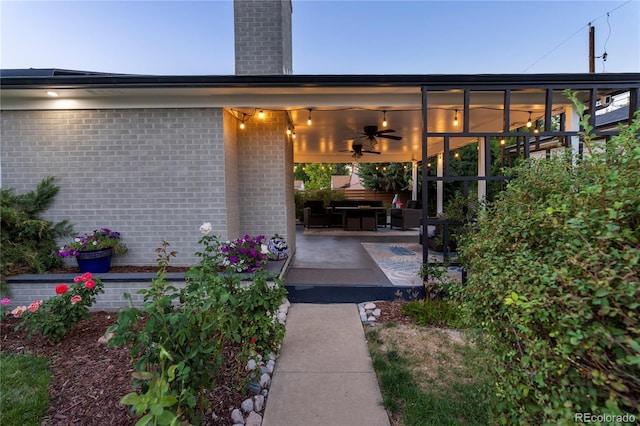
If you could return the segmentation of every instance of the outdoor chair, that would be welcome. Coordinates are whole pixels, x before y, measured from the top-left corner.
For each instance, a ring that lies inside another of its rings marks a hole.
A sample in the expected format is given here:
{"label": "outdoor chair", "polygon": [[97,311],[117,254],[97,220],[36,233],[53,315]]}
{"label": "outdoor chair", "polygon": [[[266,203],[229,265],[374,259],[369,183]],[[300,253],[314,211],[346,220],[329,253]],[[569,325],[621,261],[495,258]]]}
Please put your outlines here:
{"label": "outdoor chair", "polygon": [[406,208],[391,208],[391,219],[390,228],[396,227],[405,230],[412,228],[419,228],[422,220],[422,209],[421,202],[417,200],[409,200]]}
{"label": "outdoor chair", "polygon": [[308,200],[304,202],[303,213],[303,222],[305,228],[309,227],[318,226],[327,227],[331,225],[331,209],[324,206],[323,200]]}

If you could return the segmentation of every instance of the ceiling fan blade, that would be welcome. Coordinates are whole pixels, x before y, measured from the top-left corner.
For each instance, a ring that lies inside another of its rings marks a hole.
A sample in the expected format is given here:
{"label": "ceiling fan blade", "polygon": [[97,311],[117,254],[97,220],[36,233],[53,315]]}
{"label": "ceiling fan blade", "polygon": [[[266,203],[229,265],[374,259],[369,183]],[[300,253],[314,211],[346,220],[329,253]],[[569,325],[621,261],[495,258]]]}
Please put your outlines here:
{"label": "ceiling fan blade", "polygon": [[385,130],[381,130],[376,133],[379,135],[383,133],[393,133],[397,131],[393,129],[383,129]]}
{"label": "ceiling fan blade", "polygon": [[377,154],[381,154],[381,152],[376,151],[364,150],[361,152],[366,153]]}
{"label": "ceiling fan blade", "polygon": [[389,139],[396,140],[402,140],[402,137],[398,136],[390,135],[379,135],[376,137]]}

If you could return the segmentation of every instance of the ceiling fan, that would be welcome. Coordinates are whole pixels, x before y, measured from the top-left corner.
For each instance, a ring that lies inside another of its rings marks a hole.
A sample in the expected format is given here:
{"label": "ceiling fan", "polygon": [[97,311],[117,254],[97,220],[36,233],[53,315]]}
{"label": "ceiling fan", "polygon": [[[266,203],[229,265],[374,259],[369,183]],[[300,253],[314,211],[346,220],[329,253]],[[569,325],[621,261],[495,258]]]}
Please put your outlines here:
{"label": "ceiling fan", "polygon": [[362,143],[356,140],[354,140],[352,144],[352,149],[350,150],[342,150],[339,152],[348,152],[352,153],[352,157],[357,160],[358,159],[362,157],[364,153],[376,154],[380,154],[382,153],[378,151],[374,151],[370,149],[363,149],[363,147]]}
{"label": "ceiling fan", "polygon": [[356,137],[355,139],[361,139],[366,138],[369,142],[369,146],[374,147],[377,143],[376,138],[384,138],[394,140],[402,140],[401,136],[390,135],[387,133],[395,133],[396,131],[392,129],[388,129],[378,130],[378,127],[374,125],[370,126],[364,126],[364,132],[360,133],[361,136]]}

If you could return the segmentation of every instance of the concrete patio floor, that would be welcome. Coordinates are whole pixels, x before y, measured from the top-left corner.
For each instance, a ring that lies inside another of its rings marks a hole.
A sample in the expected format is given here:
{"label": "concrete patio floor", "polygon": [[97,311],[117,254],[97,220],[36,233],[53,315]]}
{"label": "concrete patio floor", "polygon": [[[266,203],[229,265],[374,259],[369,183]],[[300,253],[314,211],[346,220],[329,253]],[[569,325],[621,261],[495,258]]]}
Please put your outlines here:
{"label": "concrete patio floor", "polygon": [[353,236],[305,235],[303,226],[296,226],[296,252],[291,259],[284,278],[291,303],[357,303],[370,300],[392,300],[397,298],[396,292],[402,287],[394,286],[363,247],[361,242],[378,242],[399,243],[416,242],[417,236],[412,232],[407,231],[407,236],[386,236],[381,232],[379,236],[361,235],[354,231]]}

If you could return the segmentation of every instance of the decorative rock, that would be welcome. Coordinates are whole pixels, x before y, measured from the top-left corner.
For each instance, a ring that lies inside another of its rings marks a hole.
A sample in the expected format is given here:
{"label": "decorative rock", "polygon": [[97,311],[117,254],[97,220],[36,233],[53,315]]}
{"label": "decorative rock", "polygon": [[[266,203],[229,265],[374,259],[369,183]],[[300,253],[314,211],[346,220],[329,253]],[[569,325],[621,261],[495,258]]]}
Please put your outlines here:
{"label": "decorative rock", "polygon": [[376,307],[375,303],[369,302],[365,304],[364,307],[365,310],[371,309],[375,309]]}
{"label": "decorative rock", "polygon": [[258,412],[258,413],[262,411],[264,407],[264,403],[265,399],[263,395],[257,395],[253,397],[254,411]]}
{"label": "decorative rock", "polygon": [[244,413],[248,413],[252,411],[254,407],[253,402],[253,400],[249,398],[244,400],[241,405],[242,410]]}
{"label": "decorative rock", "polygon": [[280,312],[277,314],[277,318],[280,324],[285,324],[286,320],[286,313]]}
{"label": "decorative rock", "polygon": [[261,387],[259,383],[255,382],[250,382],[248,386],[250,392],[254,394],[259,394],[261,390]]}
{"label": "decorative rock", "polygon": [[108,344],[110,340],[114,337],[115,333],[111,332],[109,333],[107,333],[99,338],[98,341],[99,344]]}
{"label": "decorative rock", "polygon": [[262,416],[256,412],[252,411],[247,417],[245,425],[248,426],[260,426],[262,422]]}
{"label": "decorative rock", "polygon": [[266,374],[264,373],[268,374],[270,373],[267,366],[261,365],[260,368],[261,373]]}
{"label": "decorative rock", "polygon": [[265,400],[268,396],[268,391],[267,389],[263,389],[261,393],[265,398]]}
{"label": "decorative rock", "polygon": [[274,370],[275,366],[275,361],[271,359],[270,359],[267,364],[267,370],[269,374],[272,374]]}
{"label": "decorative rock", "polygon": [[260,382],[259,382],[262,388],[267,389],[270,387],[271,382],[271,378],[268,374],[264,373],[266,374],[262,374],[260,378]]}
{"label": "decorative rock", "polygon": [[268,355],[268,359],[271,360],[275,361],[277,358],[278,357],[274,354],[276,353],[270,352]]}
{"label": "decorative rock", "polygon": [[377,318],[373,316],[370,316],[366,319],[369,321],[376,321]]}
{"label": "decorative rock", "polygon": [[251,359],[247,362],[247,366],[243,368],[247,371],[251,371],[255,370],[257,364],[255,359]]}
{"label": "decorative rock", "polygon": [[245,423],[244,417],[242,413],[239,409],[234,409],[231,414],[231,419],[234,424],[239,424],[244,425]]}
{"label": "decorative rock", "polygon": [[375,317],[379,317],[381,314],[381,309],[377,308],[375,309],[374,309],[372,313]]}

